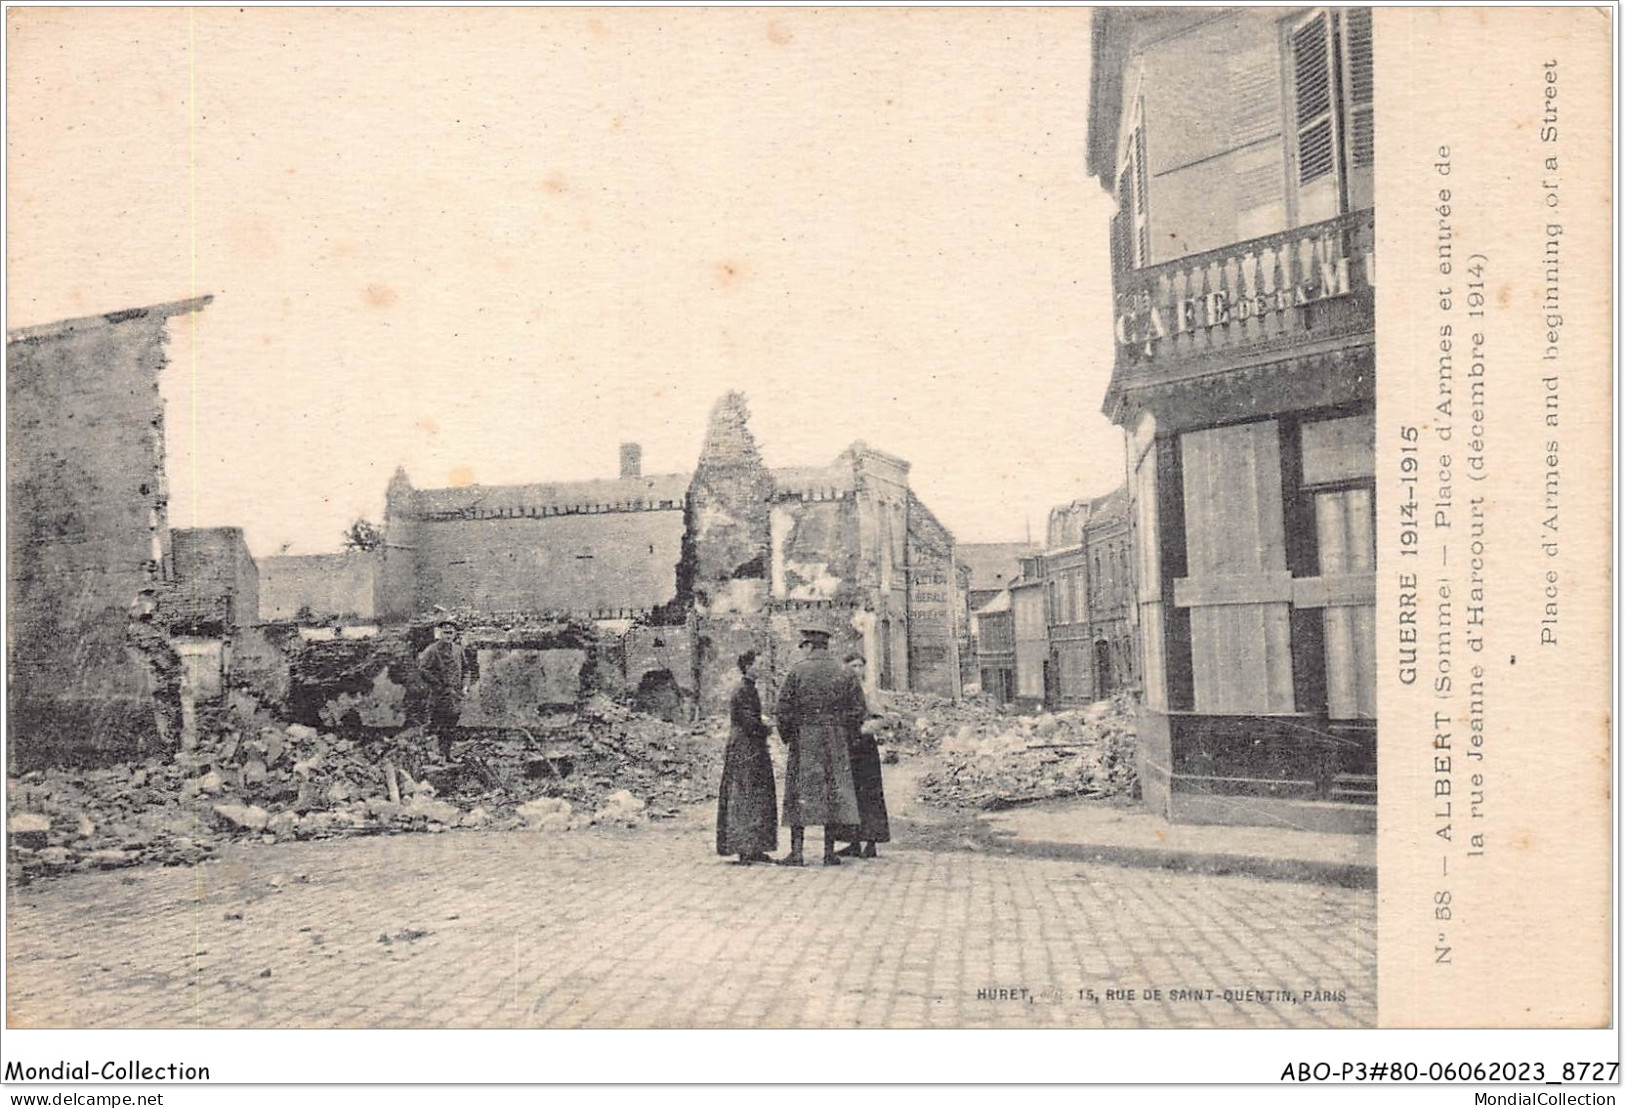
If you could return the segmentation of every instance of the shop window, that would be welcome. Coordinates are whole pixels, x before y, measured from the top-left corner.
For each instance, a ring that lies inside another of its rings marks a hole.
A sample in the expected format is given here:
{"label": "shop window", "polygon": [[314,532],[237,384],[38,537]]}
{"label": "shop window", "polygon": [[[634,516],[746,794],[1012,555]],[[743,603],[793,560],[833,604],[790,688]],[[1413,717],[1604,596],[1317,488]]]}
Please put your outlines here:
{"label": "shop window", "polygon": [[[1376,562],[1374,486],[1374,419],[1367,414],[1306,423],[1301,426],[1301,492],[1312,514],[1315,568],[1323,579],[1374,579]],[[1349,602],[1345,599],[1321,608],[1320,647],[1324,660],[1324,702],[1329,719],[1375,719],[1376,667],[1375,602]]]}

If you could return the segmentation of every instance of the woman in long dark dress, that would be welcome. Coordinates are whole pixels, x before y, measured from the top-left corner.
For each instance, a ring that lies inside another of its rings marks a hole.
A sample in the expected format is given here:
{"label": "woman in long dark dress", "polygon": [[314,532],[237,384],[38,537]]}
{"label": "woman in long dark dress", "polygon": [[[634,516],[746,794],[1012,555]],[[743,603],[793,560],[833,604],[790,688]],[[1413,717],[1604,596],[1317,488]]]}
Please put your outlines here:
{"label": "woman in long dark dress", "polygon": [[717,854],[738,856],[736,864],[773,861],[768,855],[777,848],[777,798],[772,764],[766,741],[770,729],[762,718],[760,697],[756,685],[759,658],[753,649],[739,656],[738,664],[743,680],[730,701],[730,732],[726,747],[718,803]]}
{"label": "woman in long dark dress", "polygon": [[[876,843],[890,841],[888,815],[884,794],[881,764],[877,741],[865,723],[850,737],[849,746],[851,766],[860,822],[854,827],[844,827],[838,837],[850,844],[836,853],[845,857],[877,858]],[[844,660],[862,680],[865,664],[861,656],[854,654]]]}

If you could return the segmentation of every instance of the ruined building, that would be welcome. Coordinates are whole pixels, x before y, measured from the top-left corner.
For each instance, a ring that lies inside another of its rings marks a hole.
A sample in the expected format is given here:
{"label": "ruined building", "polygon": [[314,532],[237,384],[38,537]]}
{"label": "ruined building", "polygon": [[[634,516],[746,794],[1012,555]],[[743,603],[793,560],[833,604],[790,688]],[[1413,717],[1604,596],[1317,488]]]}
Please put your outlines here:
{"label": "ruined building", "polygon": [[542,616],[594,621],[617,639],[612,661],[630,687],[649,693],[669,683],[673,695],[707,713],[721,709],[736,677],[733,660],[747,648],[762,651],[776,679],[795,660],[795,636],[808,624],[832,630],[837,651],[864,653],[873,688],[916,689],[957,696],[959,619],[953,538],[908,489],[908,463],[857,442],[828,466],[768,469],[750,431],[744,397],[731,392],[713,410],[694,473],[644,476],[638,446],[623,444],[619,478],[516,486],[418,489],[398,470],[388,489],[383,548],[376,557],[375,612],[382,623],[401,623],[441,608],[499,622]]}
{"label": "ruined building", "polygon": [[110,760],[152,747],[176,723],[180,666],[160,624],[159,597],[171,572],[164,457],[164,418],[159,386],[169,319],[204,308],[209,297],[20,329],[7,335],[9,728],[14,762]]}
{"label": "ruined building", "polygon": [[762,651],[775,681],[794,663],[799,630],[813,625],[831,632],[834,652],[864,654],[870,689],[910,689],[957,697],[959,684],[957,579],[952,536],[908,488],[908,462],[857,442],[826,466],[766,469],[758,456],[743,395],[731,392],[715,406],[690,490],[685,575],[690,587],[702,709],[716,710],[730,685],[728,670],[736,656],[748,647]]}

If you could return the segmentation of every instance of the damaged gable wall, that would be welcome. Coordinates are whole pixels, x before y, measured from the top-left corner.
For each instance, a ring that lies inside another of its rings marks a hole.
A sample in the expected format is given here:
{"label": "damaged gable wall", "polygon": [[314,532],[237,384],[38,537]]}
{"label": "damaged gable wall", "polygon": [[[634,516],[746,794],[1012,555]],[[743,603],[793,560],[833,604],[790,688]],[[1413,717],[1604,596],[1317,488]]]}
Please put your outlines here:
{"label": "damaged gable wall", "polygon": [[706,436],[688,493],[688,517],[693,562],[692,597],[703,610],[753,611],[760,607],[769,573],[770,503],[775,487],[748,426],[748,410],[743,394],[731,391],[718,402],[710,416]]}
{"label": "damaged gable wall", "polygon": [[7,337],[9,735],[17,762],[106,760],[149,748],[159,739],[159,707],[178,706],[179,668],[156,619],[157,590],[164,579],[168,542],[162,401],[159,388],[168,317],[198,310],[210,301],[204,298],[15,331]]}

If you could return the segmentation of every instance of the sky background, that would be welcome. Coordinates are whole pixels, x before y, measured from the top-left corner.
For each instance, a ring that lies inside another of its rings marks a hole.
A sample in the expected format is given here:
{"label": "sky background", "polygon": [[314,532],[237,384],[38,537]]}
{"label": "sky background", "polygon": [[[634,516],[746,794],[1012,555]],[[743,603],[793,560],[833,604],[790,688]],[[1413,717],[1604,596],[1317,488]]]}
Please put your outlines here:
{"label": "sky background", "polygon": [[1123,479],[1122,435],[1098,413],[1112,358],[1106,229],[1113,202],[1085,172],[1090,21],[1085,10],[11,9],[8,13],[8,329],[210,293],[214,304],[174,325],[165,380],[172,526],[242,525],[255,555],[335,550],[352,518],[381,518],[385,483],[400,464],[418,487],[614,477],[622,440],[643,444],[645,473],[690,471],[712,404],[729,388],[748,394],[754,431],[769,465],[821,464],[858,438],[912,462],[911,484],[961,542],[1039,539],[1050,506],[1110,490]]}

